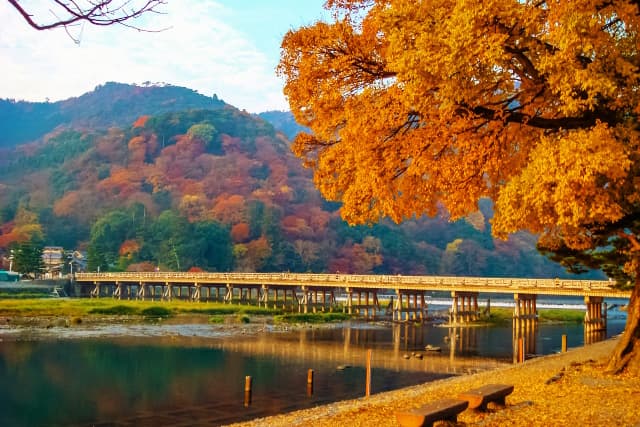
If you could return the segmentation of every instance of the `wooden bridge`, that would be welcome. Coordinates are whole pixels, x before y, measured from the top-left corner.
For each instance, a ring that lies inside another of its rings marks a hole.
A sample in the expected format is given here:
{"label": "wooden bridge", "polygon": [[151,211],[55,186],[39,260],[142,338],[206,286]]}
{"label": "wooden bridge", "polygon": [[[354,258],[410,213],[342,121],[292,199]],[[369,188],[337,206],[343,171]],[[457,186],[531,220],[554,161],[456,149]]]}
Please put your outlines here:
{"label": "wooden bridge", "polygon": [[[603,297],[630,298],[630,291],[622,291],[613,287],[613,283],[608,281],[580,280],[429,276],[376,275],[293,273],[193,273],[171,272],[123,272],[119,273],[79,273],[74,277],[82,295],[94,297],[109,296],[128,299],[147,298],[170,300],[176,297],[196,301],[207,300],[249,302],[255,301],[261,306],[295,310],[302,312],[332,310],[336,305],[336,295],[345,299],[344,311],[372,317],[382,309],[391,312],[393,320],[420,320],[426,318],[427,308],[425,293],[431,291],[446,291],[451,293],[452,305],[450,312],[450,323],[463,323],[477,319],[478,313],[478,293],[513,294],[515,299],[514,320],[536,319],[536,295],[575,296],[584,296],[587,307],[585,321],[597,325],[606,324],[606,303],[603,310]],[[389,301],[385,307],[381,307],[380,301],[384,295]]]}

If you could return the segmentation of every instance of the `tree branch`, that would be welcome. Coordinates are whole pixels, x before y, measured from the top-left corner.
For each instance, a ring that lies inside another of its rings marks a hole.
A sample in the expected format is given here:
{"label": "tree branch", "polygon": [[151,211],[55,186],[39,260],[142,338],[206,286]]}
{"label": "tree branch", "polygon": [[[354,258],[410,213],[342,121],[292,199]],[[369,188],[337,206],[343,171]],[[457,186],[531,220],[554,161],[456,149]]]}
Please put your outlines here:
{"label": "tree branch", "polygon": [[168,0],[148,0],[138,5],[132,5],[132,0],[85,0],[85,4],[75,0],[66,1],[60,0],[51,1],[58,8],[49,10],[56,18],[53,22],[47,23],[38,22],[19,2],[19,0],[8,0],[9,4],[16,10],[31,27],[37,30],[46,30],[73,25],[84,21],[97,26],[105,26],[119,24],[141,31],[157,32],[163,30],[153,30],[143,29],[129,24],[128,22],[137,18],[146,13],[159,13],[156,7],[166,4]]}

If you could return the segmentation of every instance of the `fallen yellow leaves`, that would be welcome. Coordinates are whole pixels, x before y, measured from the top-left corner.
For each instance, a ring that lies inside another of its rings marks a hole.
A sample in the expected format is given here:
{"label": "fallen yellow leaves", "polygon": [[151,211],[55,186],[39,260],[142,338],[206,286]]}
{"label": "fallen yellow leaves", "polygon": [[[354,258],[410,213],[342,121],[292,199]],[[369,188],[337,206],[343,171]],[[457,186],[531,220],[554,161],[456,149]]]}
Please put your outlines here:
{"label": "fallen yellow leaves", "polygon": [[[501,383],[514,384],[514,391],[507,399],[506,407],[490,406],[487,412],[464,411],[458,418],[458,425],[473,426],[601,426],[605,425],[634,426],[640,424],[640,378],[627,375],[610,376],[604,373],[604,362],[614,347],[616,341],[606,341],[560,354],[532,360],[520,365],[472,375],[452,378],[354,400],[346,401],[239,424],[237,426],[370,426],[397,426],[395,411],[410,409],[441,398],[454,397],[459,393],[489,383]],[[556,381],[547,382],[551,377]]]}

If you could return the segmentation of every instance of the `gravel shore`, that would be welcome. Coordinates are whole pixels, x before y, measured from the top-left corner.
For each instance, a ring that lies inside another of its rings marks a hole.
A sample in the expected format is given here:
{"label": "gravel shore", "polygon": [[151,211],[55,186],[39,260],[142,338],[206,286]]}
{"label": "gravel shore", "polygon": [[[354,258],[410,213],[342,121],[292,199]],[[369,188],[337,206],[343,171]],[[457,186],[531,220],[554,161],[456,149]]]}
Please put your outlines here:
{"label": "gravel shore", "polygon": [[464,391],[490,383],[514,384],[514,393],[507,397],[507,407],[492,407],[486,412],[467,410],[459,414],[457,426],[640,426],[640,378],[625,375],[611,376],[604,373],[603,365],[615,344],[614,339],[571,350],[565,353],[536,358],[521,364],[465,376],[456,377],[384,393],[375,394],[370,397],[344,401],[281,415],[234,424],[235,427],[246,426],[292,427],[297,426],[398,426],[395,415],[397,411],[410,409],[441,398],[452,398]]}

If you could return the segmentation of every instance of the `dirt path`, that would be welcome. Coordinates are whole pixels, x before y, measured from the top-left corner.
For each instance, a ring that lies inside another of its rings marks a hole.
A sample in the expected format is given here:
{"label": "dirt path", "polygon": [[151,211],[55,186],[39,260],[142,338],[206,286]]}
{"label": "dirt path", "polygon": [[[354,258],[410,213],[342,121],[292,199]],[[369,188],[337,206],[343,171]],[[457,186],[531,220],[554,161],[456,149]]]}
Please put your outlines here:
{"label": "dirt path", "polygon": [[410,409],[440,398],[454,397],[459,393],[489,383],[503,383],[514,384],[515,390],[507,399],[507,406],[503,408],[494,408],[485,413],[466,410],[458,417],[458,425],[473,426],[640,426],[640,378],[625,376],[609,376],[604,374],[602,365],[615,344],[614,339],[561,353],[528,361],[524,364],[471,375],[453,378],[374,395],[372,397],[340,402],[287,414],[237,424],[233,426],[331,426],[398,426],[394,413],[399,410]]}

